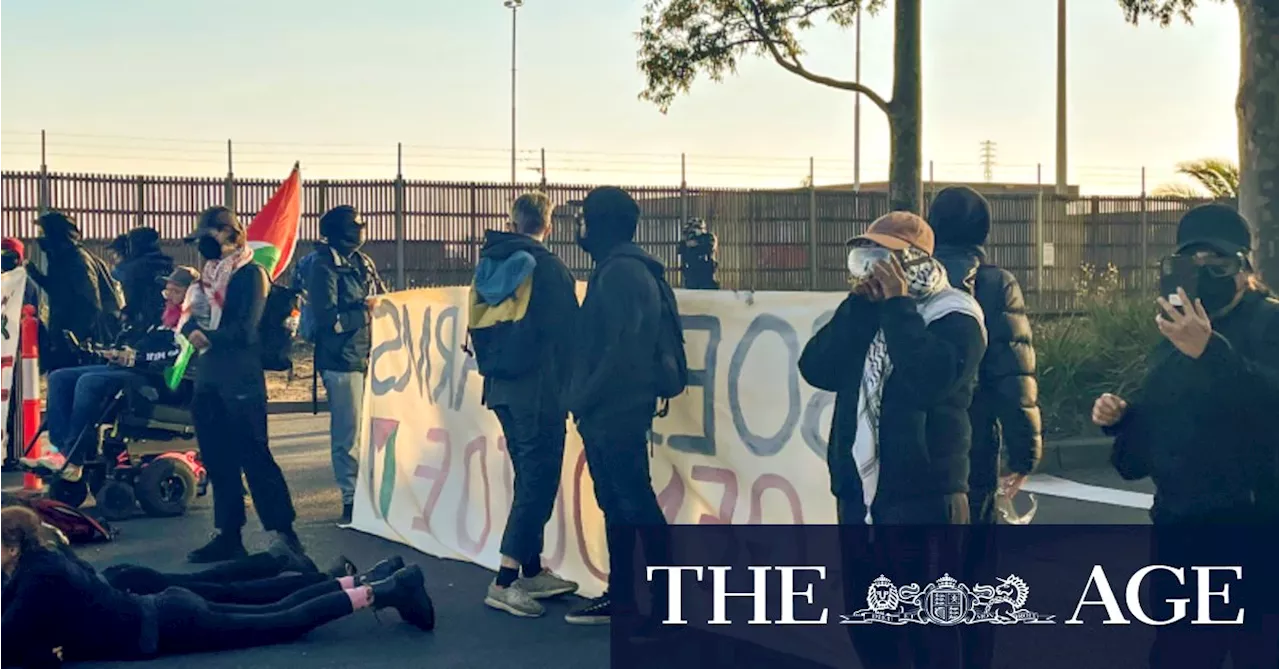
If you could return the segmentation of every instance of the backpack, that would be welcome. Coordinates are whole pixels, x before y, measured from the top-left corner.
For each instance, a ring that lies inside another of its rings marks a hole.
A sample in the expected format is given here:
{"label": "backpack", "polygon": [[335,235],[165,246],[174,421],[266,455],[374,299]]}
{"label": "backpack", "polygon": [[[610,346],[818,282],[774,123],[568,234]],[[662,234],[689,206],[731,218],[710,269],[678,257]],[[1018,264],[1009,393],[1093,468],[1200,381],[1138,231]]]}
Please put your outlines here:
{"label": "backpack", "polygon": [[[539,362],[537,333],[528,309],[533,290],[533,269],[523,277],[513,293],[498,304],[489,304],[481,295],[477,287],[487,273],[497,270],[502,263],[482,257],[471,284],[467,333],[469,344],[464,349],[476,359],[478,373],[485,378],[506,379],[518,378],[532,371]],[[536,266],[536,260],[527,252],[521,251],[510,257]],[[528,260],[517,258],[521,253],[529,256]]]}
{"label": "backpack", "polygon": [[264,370],[273,371],[292,371],[292,342],[298,328],[296,315],[300,308],[302,301],[301,291],[272,282],[267,298],[259,328],[259,337],[261,348],[261,359]]}
{"label": "backpack", "polygon": [[298,336],[308,342],[314,343],[316,338],[314,312],[306,298],[306,283],[311,267],[317,259],[318,250],[312,252],[300,259],[293,273],[290,288],[301,295],[298,325]]}
{"label": "backpack", "polygon": [[662,406],[656,415],[664,418],[668,412],[670,399],[682,394],[688,385],[689,375],[682,324],[673,290],[664,277],[655,276],[661,296],[662,308],[655,364],[656,368],[655,383],[659,398],[663,400]]}
{"label": "backpack", "polygon": [[44,524],[51,527],[64,537],[71,544],[81,544],[109,542],[115,538],[117,532],[103,521],[99,521],[76,508],[59,501],[42,497],[37,497],[19,501],[36,513]]}

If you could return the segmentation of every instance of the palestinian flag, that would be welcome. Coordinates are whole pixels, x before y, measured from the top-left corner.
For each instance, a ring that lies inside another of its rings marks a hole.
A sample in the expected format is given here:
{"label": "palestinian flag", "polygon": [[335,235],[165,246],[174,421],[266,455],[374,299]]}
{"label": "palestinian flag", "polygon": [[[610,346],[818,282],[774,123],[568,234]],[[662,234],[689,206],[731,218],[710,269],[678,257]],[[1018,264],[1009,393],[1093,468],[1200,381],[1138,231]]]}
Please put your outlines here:
{"label": "palestinian flag", "polygon": [[292,172],[249,225],[246,232],[249,245],[253,252],[255,261],[266,269],[272,280],[276,279],[289,264],[297,242],[301,212],[301,185],[299,164],[295,163]]}

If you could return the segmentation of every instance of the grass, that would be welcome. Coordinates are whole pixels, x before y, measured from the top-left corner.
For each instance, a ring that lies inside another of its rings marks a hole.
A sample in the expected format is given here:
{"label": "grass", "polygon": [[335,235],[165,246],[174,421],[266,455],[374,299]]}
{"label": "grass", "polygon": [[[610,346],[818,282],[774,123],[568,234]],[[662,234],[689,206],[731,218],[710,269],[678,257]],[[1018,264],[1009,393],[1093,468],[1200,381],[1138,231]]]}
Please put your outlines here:
{"label": "grass", "polygon": [[1107,391],[1130,399],[1144,377],[1147,354],[1161,338],[1153,323],[1155,307],[1151,299],[1125,296],[1121,289],[1118,272],[1111,266],[1100,271],[1089,265],[1082,266],[1075,288],[1084,308],[1082,314],[1038,321],[1034,324],[1041,406],[1046,437],[1071,437],[1098,433],[1090,419],[1092,405],[1097,396]]}

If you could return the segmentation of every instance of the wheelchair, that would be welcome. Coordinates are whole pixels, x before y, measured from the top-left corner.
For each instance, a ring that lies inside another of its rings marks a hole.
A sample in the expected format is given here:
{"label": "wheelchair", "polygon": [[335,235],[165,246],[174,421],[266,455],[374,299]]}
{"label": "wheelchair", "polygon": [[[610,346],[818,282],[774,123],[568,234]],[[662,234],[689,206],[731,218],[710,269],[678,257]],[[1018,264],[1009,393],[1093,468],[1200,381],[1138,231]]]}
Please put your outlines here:
{"label": "wheelchair", "polygon": [[89,449],[79,481],[63,480],[60,470],[38,470],[34,472],[47,482],[49,497],[78,508],[92,493],[99,513],[108,520],[122,520],[134,515],[139,507],[150,517],[171,517],[184,515],[192,500],[208,493],[208,477],[199,455],[191,412],[194,385],[191,379],[182,379],[175,390],[171,390],[160,380],[141,372],[110,398],[94,423],[86,427],[64,455],[78,449]]}

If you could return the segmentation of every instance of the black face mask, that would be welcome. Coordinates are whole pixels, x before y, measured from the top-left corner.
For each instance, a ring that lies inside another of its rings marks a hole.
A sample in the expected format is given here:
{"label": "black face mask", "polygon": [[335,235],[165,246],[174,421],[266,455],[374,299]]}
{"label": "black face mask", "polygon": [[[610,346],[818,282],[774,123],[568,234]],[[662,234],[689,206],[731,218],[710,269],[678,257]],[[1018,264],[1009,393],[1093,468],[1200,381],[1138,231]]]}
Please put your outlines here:
{"label": "black face mask", "polygon": [[575,227],[575,241],[580,248],[589,254],[591,254],[593,249],[592,240],[583,233],[584,226],[580,225]]}
{"label": "black face mask", "polygon": [[8,252],[4,252],[0,257],[0,270],[7,272],[17,268],[20,264],[20,259],[16,253]]}
{"label": "black face mask", "polygon": [[348,227],[343,229],[328,240],[333,247],[340,251],[348,253],[352,252],[360,248],[364,243],[364,231],[363,227]]}
{"label": "black face mask", "polygon": [[1230,306],[1235,299],[1238,292],[1235,275],[1225,276],[1214,275],[1208,268],[1202,267],[1197,270],[1197,284],[1198,297],[1207,313],[1211,316]]}
{"label": "black face mask", "polygon": [[223,254],[222,243],[214,237],[206,235],[199,238],[197,242],[197,249],[201,256],[208,260],[217,260],[221,258]]}

